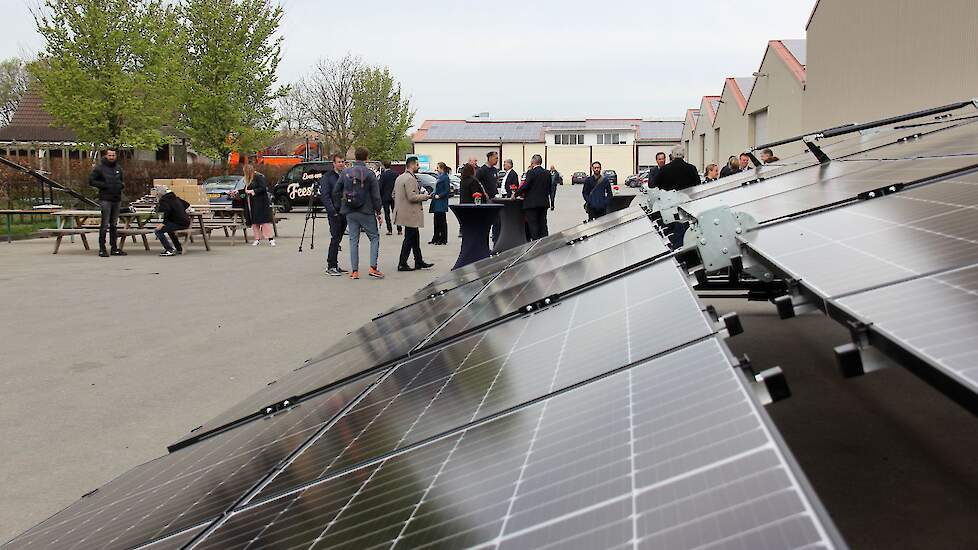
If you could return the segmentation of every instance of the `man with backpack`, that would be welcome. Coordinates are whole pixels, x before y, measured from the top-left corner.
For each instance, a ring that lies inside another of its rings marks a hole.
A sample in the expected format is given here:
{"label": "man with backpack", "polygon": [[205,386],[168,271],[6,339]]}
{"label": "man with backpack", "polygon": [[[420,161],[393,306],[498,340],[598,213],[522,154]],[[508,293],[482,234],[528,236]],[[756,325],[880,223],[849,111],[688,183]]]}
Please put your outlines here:
{"label": "man with backpack", "polygon": [[336,152],[332,157],[333,165],[333,170],[328,170],[322,174],[320,181],[320,199],[326,210],[330,233],[330,241],[328,249],[326,262],[327,268],[326,273],[331,276],[340,276],[347,271],[338,266],[338,256],[341,240],[347,227],[347,219],[340,213],[341,209],[340,203],[334,200],[334,192],[339,185],[340,175],[345,168],[345,155]]}
{"label": "man with backpack", "polygon": [[361,229],[366,233],[370,242],[370,265],[368,276],[383,280],[384,274],[378,269],[379,243],[379,228],[382,218],[382,202],[378,180],[373,172],[365,164],[370,154],[366,148],[358,147],[355,151],[355,161],[352,166],[345,169],[332,192],[334,203],[340,203],[340,214],[346,217],[350,243],[351,266],[350,279],[359,279],[359,245]]}

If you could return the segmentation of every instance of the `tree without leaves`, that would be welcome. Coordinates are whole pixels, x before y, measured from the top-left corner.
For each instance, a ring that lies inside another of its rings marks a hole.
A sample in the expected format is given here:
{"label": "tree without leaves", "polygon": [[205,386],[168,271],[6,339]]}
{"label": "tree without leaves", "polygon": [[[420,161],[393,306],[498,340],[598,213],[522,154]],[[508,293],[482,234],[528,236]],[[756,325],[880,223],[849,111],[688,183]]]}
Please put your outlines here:
{"label": "tree without leaves", "polygon": [[387,68],[378,68],[368,67],[361,70],[355,82],[354,88],[353,107],[351,115],[351,127],[356,146],[365,146],[375,159],[391,160],[402,159],[410,149],[405,147],[403,138],[413,122],[414,113],[410,108],[410,101],[402,96],[400,85],[392,76]]}
{"label": "tree without leaves", "polygon": [[355,142],[351,126],[354,96],[354,84],[364,65],[358,57],[348,54],[337,60],[319,60],[312,73],[299,84],[309,118],[310,129],[320,133],[331,150],[346,153]]}
{"label": "tree without leaves", "polygon": [[275,88],[276,73],[281,57],[282,37],[275,37],[283,14],[282,7],[267,0],[186,0],[181,9],[186,35],[186,64],[188,75],[181,126],[190,136],[195,148],[206,155],[219,159],[226,170],[231,151],[248,155],[264,147],[275,134],[276,121],[275,101],[286,94],[286,88]]}
{"label": "tree without leaves", "polygon": [[310,121],[303,94],[303,83],[299,81],[289,86],[287,93],[277,99],[277,113],[280,120],[280,131],[287,136],[292,137],[299,135],[304,131],[309,129]]}
{"label": "tree without leaves", "polygon": [[101,145],[154,149],[164,142],[160,129],[172,119],[177,100],[179,73],[179,44],[171,38],[178,34],[175,12],[160,0],[45,0],[43,6],[34,11],[35,23],[46,44],[37,61],[30,65],[30,71],[37,78],[45,108],[57,122],[73,130],[81,141]]}
{"label": "tree without leaves", "polygon": [[26,63],[21,59],[16,57],[0,61],[0,126],[4,126],[10,123],[20,101],[27,90],[29,83],[29,75]]}

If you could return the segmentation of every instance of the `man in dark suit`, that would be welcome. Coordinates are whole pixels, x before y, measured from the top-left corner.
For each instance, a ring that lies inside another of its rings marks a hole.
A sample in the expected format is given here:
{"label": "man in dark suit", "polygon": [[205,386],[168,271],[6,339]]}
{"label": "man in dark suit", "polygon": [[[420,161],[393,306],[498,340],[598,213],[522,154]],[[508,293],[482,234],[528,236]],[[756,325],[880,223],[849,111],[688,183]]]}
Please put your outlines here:
{"label": "man in dark suit", "polygon": [[[380,175],[379,182],[382,202],[387,230],[387,235],[392,235],[391,211],[394,201],[393,197],[394,187],[398,174],[392,170],[390,161],[384,161],[385,171]],[[401,236],[402,230],[401,226],[397,226],[397,234]]]}
{"label": "man in dark suit", "polygon": [[503,166],[505,175],[501,192],[502,195],[511,196],[520,185],[519,176],[513,168],[513,162],[510,158],[504,161]]}
{"label": "man in dark suit", "polygon": [[699,175],[695,167],[684,160],[685,152],[683,146],[677,146],[673,148],[671,156],[672,158],[671,162],[662,167],[651,182],[651,186],[657,188],[664,190],[673,190],[680,191],[699,184],[700,180]]}
{"label": "man in dark suit", "polygon": [[529,230],[531,240],[539,239],[548,235],[547,218],[547,210],[550,205],[550,195],[552,180],[551,173],[542,167],[543,158],[539,155],[533,155],[530,162],[531,168],[527,171],[525,181],[517,190],[515,196],[523,198],[523,208]]}
{"label": "man in dark suit", "polygon": [[649,187],[653,187],[653,182],[655,178],[659,171],[666,163],[666,154],[660,151],[656,154],[655,158],[656,162],[656,166],[650,167],[649,174],[647,179],[647,183]]}
{"label": "man in dark suit", "polygon": [[[476,177],[480,182],[488,195],[483,199],[487,202],[491,202],[498,194],[498,170],[497,166],[500,154],[496,151],[492,151],[487,154],[487,163],[477,170]],[[496,220],[493,224],[491,233],[493,244],[497,241],[500,233],[501,225],[498,216]]]}

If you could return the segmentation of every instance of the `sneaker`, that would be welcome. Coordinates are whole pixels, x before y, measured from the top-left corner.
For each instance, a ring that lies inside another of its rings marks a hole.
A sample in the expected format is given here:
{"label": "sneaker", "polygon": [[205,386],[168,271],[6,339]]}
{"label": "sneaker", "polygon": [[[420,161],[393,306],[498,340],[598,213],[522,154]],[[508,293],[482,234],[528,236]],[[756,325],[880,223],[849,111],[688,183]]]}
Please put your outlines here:
{"label": "sneaker", "polygon": [[256,247],[260,245],[260,240],[256,239],[252,241],[252,246]]}
{"label": "sneaker", "polygon": [[273,247],[277,246],[275,240],[273,239],[269,239],[268,242],[269,242],[269,246]]}
{"label": "sneaker", "polygon": [[435,264],[431,263],[422,262],[415,265],[415,269],[428,269],[432,268]]}
{"label": "sneaker", "polygon": [[335,269],[340,273],[347,273],[348,271],[342,268],[337,266]]}
{"label": "sneaker", "polygon": [[387,231],[386,234],[387,236],[391,236],[393,233],[391,231]]}
{"label": "sneaker", "polygon": [[109,253],[105,250],[103,249],[99,251],[98,256],[101,257],[105,258],[109,257]]}
{"label": "sneaker", "polygon": [[359,275],[358,271],[352,271],[350,274],[350,278],[355,280],[359,279]]}
{"label": "sneaker", "polygon": [[159,256],[164,257],[168,257],[177,255],[177,253],[173,251],[167,250],[165,250],[159,254]]}
{"label": "sneaker", "polygon": [[116,256],[126,256],[129,254],[128,253],[122,250],[118,249],[111,251],[111,255]]}
{"label": "sneaker", "polygon": [[341,276],[342,274],[339,270],[338,268],[333,267],[326,269],[326,273],[330,276]]}
{"label": "sneaker", "polygon": [[175,250],[175,255],[183,255],[183,250]]}
{"label": "sneaker", "polygon": [[384,273],[383,273],[374,267],[371,267],[369,270],[368,275],[375,278],[379,279],[383,279],[385,277]]}
{"label": "sneaker", "polygon": [[397,271],[402,272],[408,272],[413,271],[416,269],[406,265],[400,265],[397,267]]}

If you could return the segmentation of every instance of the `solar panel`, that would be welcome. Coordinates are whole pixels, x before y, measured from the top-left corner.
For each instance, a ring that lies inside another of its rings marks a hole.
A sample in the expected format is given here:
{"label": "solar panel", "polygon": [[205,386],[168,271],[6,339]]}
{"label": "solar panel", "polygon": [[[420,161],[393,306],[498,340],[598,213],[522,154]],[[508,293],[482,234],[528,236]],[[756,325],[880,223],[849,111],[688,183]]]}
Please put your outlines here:
{"label": "solar panel", "polygon": [[879,198],[773,225],[759,228],[744,235],[748,250],[786,273],[823,298],[831,298],[932,273],[978,263],[978,226],[975,222],[978,175],[972,173],[945,181],[925,185]]}
{"label": "solar panel", "polygon": [[148,550],[176,550],[181,549],[204,531],[207,525],[203,525],[190,529],[146,545],[135,547],[139,550],[145,549]]}
{"label": "solar panel", "polygon": [[849,159],[900,159],[957,155],[966,154],[976,154],[975,144],[978,139],[978,120],[969,120],[936,132],[929,132],[918,138],[909,139],[853,155]]}
{"label": "solar panel", "polygon": [[[630,237],[644,234],[653,229],[651,221],[643,210],[636,208],[628,208],[589,222],[536,241],[536,245],[520,258],[518,263],[528,261],[561,248],[573,241],[584,244],[591,239],[605,240],[615,238],[619,243]],[[625,212],[625,215],[605,220],[620,212]]]}
{"label": "solar panel", "polygon": [[[906,160],[872,161],[881,163],[867,169],[750,202],[736,206],[735,210],[750,214],[760,223],[771,221],[855,199],[860,195],[892,185],[904,185],[940,177],[972,167],[978,166],[978,156],[956,156],[949,157]],[[868,161],[835,161],[843,163],[862,163]]]}
{"label": "solar panel", "polygon": [[353,470],[239,511],[205,537],[197,548],[343,547],[362,548],[403,546],[540,548],[552,546],[590,548],[644,547],[657,548],[801,548],[841,546],[836,533],[767,419],[737,374],[719,341],[710,339],[675,352],[416,447],[362,464]]}
{"label": "solar panel", "polygon": [[[357,332],[358,336],[348,337],[325,353],[263,388],[203,425],[187,438],[177,442],[174,446],[229,424],[257,414],[264,408],[287,399],[295,399],[360,375],[404,357],[438,327],[468,303],[485,285],[477,281],[433,300],[427,300],[368,324]],[[368,339],[357,339],[361,336]]]}
{"label": "solar panel", "polygon": [[966,388],[973,393],[978,393],[978,351],[975,347],[975,336],[978,332],[978,264],[919,278],[841,298],[834,303],[858,319],[870,325],[870,330],[881,334],[912,352],[942,372],[955,383]]}
{"label": "solar panel", "polygon": [[243,496],[277,464],[297,449],[377,379],[369,377],[261,420],[249,423],[136,467],[11,541],[11,548],[86,547],[129,547],[166,536],[194,526],[211,522]]}
{"label": "solar panel", "polygon": [[261,495],[270,495],[343,469],[372,456],[391,451],[539,397],[712,334],[714,328],[671,258],[591,289],[550,308],[493,327],[442,348],[436,352],[402,363],[379,385],[262,490]]}
{"label": "solar panel", "polygon": [[534,304],[545,299],[563,295],[588,283],[601,280],[630,267],[670,252],[655,233],[633,238],[623,243],[586,256],[583,244],[564,248],[514,267],[503,273],[480,294],[473,302],[434,333],[431,338],[431,342],[438,342],[491,322],[503,316],[517,312],[522,307]]}

